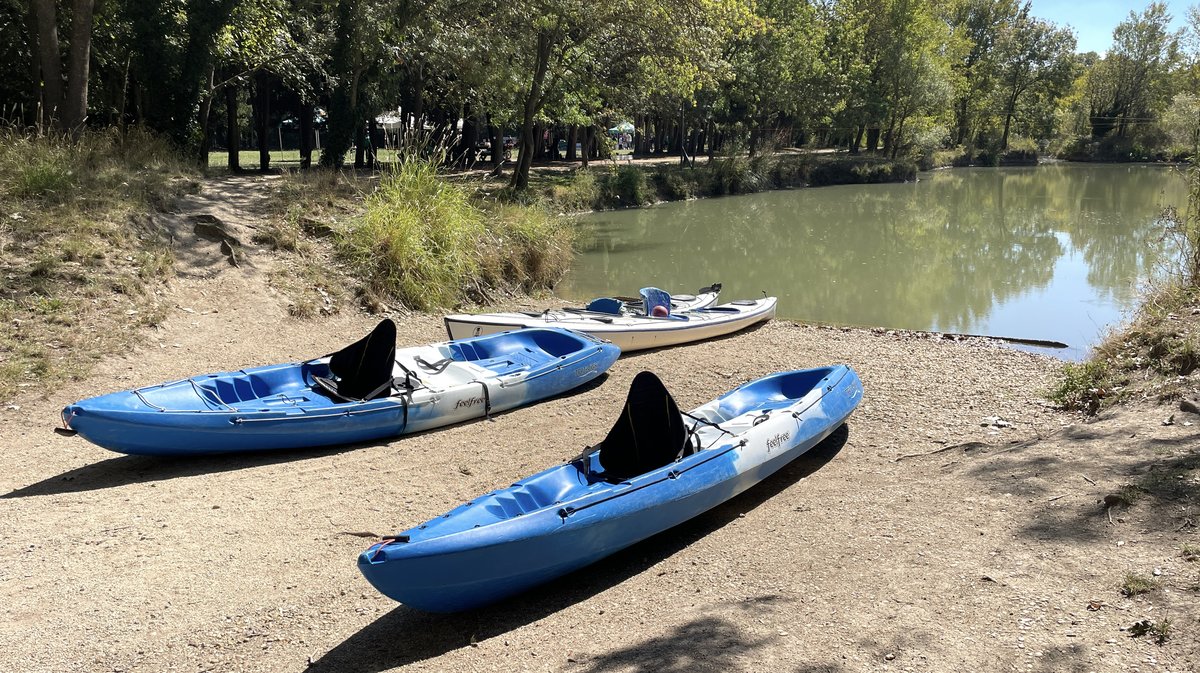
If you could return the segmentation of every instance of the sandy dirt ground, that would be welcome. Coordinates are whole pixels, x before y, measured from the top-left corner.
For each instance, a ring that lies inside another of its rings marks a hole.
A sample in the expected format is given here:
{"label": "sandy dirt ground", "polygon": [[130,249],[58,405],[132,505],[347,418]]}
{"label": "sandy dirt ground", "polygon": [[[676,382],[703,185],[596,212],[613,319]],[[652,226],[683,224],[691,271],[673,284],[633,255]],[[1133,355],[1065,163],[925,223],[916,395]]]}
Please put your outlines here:
{"label": "sandy dirt ground", "polygon": [[[383,671],[405,668],[439,671],[1195,671],[1200,669],[1200,565],[1180,555],[1184,544],[1200,544],[1200,418],[1163,407],[1131,406],[1090,422],[1055,411],[1042,399],[1059,363],[985,342],[776,322],[717,341],[622,357],[598,385],[484,421],[362,446],[180,460],[124,456],[51,432],[62,406],[79,398],[200,373],[307,358],[331,351],[369,331],[376,319],[351,310],[319,320],[297,320],[264,281],[271,255],[254,253],[239,269],[198,260],[211,274],[182,274],[170,287],[171,315],[128,355],[102,360],[88,379],[53,390],[29,391],[0,414],[0,671]],[[356,556],[378,536],[397,532],[565,459],[605,436],[637,371],[657,372],[685,410],[767,372],[835,363],[851,363],[863,380],[866,396],[844,431],[747,493],[687,523],[565,578],[494,606],[459,615],[428,615],[375,593],[355,568]],[[444,339],[438,316],[400,318],[400,346]],[[1125,630],[1142,619],[1171,622],[1171,638],[1163,645]],[[1156,578],[1159,590],[1127,598],[1120,587],[1130,571]],[[1104,506],[1105,495],[1156,478],[1132,506]]]}

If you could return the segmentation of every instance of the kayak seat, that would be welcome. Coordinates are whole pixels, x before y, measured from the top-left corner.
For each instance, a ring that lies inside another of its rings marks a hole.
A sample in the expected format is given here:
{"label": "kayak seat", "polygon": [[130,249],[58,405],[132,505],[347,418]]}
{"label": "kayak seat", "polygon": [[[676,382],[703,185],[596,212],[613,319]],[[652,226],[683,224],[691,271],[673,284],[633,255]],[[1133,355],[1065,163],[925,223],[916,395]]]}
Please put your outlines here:
{"label": "kayak seat", "polygon": [[689,436],[677,404],[658,377],[646,370],[635,376],[620,416],[601,444],[598,457],[602,472],[597,476],[609,482],[623,481],[664,466],[690,453]]}
{"label": "kayak seat", "polygon": [[621,315],[624,305],[622,301],[618,299],[609,297],[603,297],[592,300],[586,307],[586,311],[616,315]]}
{"label": "kayak seat", "polygon": [[642,288],[639,292],[643,300],[645,315],[657,317],[671,317],[672,302],[670,294],[663,290],[653,287]]}
{"label": "kayak seat", "polygon": [[395,354],[396,326],[392,320],[384,319],[366,336],[329,356],[328,370],[336,378],[332,381],[313,376],[318,388],[344,400],[364,400],[390,395]]}

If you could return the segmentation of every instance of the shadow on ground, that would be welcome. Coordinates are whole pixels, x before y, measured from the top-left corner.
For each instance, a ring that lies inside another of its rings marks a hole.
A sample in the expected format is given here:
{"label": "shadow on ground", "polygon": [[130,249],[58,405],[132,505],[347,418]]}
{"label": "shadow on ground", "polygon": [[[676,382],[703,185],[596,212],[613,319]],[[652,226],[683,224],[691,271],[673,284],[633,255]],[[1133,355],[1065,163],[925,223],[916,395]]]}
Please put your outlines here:
{"label": "shadow on ground", "polygon": [[[849,438],[845,424],[823,442],[752,489],[694,519],[615,554],[599,562],[516,597],[485,608],[458,614],[440,615],[421,612],[401,605],[339,644],[305,670],[317,672],[355,671],[375,673],[433,658],[476,641],[496,637],[588,599],[640,573],[759,506],[835,458]],[[637,652],[658,663],[653,667],[646,665],[637,670],[656,671],[689,670],[688,661],[727,662],[733,654],[722,654],[727,648],[735,654],[762,646],[764,642],[747,640],[733,625],[717,620],[703,619],[681,625],[671,636],[596,657],[591,670],[601,671],[627,668]],[[670,641],[689,653],[684,657],[676,653],[658,651]],[[775,597],[751,600],[754,609],[763,609],[777,601]]]}
{"label": "shadow on ground", "polygon": [[1017,495],[1035,505],[1028,520],[1017,533],[1023,537],[1041,540],[1095,541],[1107,537],[1123,517],[1136,516],[1140,526],[1173,533],[1200,523],[1200,454],[1195,449],[1195,437],[1152,437],[1144,426],[1107,418],[1089,425],[1068,427],[1052,436],[1011,446],[997,446],[965,456],[950,469],[960,466],[994,493]]}
{"label": "shadow on ground", "polygon": [[[57,495],[98,490],[140,483],[161,481],[204,474],[210,474],[337,455],[366,447],[381,446],[441,430],[436,428],[424,432],[385,438],[372,442],[305,449],[250,452],[193,456],[157,456],[123,455],[80,467],[0,495],[0,500],[34,496]],[[567,398],[598,388],[609,375],[605,373],[587,383],[549,399]],[[488,421],[484,417],[454,425],[458,427]],[[492,414],[495,418],[525,407]],[[66,441],[87,441],[80,438],[73,438]]]}

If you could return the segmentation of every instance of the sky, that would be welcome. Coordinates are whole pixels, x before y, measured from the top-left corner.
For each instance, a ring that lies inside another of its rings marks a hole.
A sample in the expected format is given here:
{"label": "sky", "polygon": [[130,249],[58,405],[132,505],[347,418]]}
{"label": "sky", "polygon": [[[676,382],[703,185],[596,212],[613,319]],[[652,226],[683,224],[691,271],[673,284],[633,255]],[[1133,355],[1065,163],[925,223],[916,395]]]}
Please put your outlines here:
{"label": "sky", "polygon": [[[1111,46],[1113,28],[1126,18],[1131,10],[1141,13],[1151,0],[1031,0],[1033,16],[1061,25],[1070,26],[1076,32],[1078,52],[1095,51],[1102,54]],[[1172,27],[1176,29],[1184,27],[1187,8],[1200,0],[1167,0],[1168,10],[1173,17]]]}

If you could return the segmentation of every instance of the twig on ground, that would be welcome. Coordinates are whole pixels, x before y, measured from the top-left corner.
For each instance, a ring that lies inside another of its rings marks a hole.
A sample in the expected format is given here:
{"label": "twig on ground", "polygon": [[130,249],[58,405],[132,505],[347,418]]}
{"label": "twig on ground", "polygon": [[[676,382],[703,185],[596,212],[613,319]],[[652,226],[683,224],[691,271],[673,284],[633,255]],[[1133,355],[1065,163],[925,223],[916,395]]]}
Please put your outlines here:
{"label": "twig on ground", "polygon": [[1063,494],[1061,495],[1055,496],[1048,499],[1047,502],[1052,502],[1062,498],[1064,498],[1071,494]]}
{"label": "twig on ground", "polygon": [[1094,481],[1085,475],[1080,475],[1083,479],[1094,486],[1098,483]]}
{"label": "twig on ground", "polygon": [[903,455],[893,460],[893,462],[898,462],[906,458],[921,457],[933,455],[960,448],[966,451],[987,447],[988,445],[982,442],[974,441],[943,447],[929,452]]}

